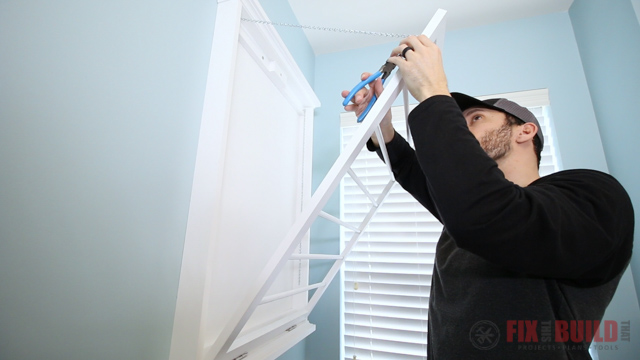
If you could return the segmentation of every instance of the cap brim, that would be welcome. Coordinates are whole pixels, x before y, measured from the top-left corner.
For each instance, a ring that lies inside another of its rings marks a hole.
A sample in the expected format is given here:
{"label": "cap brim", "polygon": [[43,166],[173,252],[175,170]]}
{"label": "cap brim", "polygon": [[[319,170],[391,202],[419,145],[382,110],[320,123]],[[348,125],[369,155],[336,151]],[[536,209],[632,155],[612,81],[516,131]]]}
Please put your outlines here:
{"label": "cap brim", "polygon": [[487,108],[503,112],[505,112],[503,109],[493,106],[473,97],[462,93],[452,92],[451,95],[454,99],[458,105],[462,112],[463,111],[472,107],[476,107]]}

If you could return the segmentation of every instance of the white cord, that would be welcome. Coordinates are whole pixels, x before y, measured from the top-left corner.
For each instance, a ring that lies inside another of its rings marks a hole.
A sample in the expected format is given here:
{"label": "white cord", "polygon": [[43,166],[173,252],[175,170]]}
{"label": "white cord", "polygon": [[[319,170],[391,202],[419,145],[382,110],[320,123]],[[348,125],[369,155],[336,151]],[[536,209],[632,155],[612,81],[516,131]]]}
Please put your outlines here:
{"label": "white cord", "polygon": [[254,23],[272,25],[277,26],[290,27],[313,30],[324,31],[339,32],[351,34],[356,34],[376,36],[384,37],[401,38],[405,38],[411,35],[403,34],[399,34],[379,32],[348,29],[314,26],[306,25],[302,25],[287,23],[274,22],[263,20],[252,19],[244,18],[240,20]]}

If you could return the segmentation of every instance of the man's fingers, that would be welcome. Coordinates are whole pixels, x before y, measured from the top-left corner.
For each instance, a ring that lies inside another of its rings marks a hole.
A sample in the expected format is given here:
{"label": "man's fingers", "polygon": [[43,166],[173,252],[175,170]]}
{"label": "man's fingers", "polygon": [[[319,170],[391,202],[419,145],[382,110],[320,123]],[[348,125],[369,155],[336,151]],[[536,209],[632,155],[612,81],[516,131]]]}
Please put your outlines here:
{"label": "man's fingers", "polygon": [[[402,40],[397,47],[393,49],[391,56],[398,56],[402,55],[404,50],[409,47],[414,51],[420,51],[424,47],[429,47],[435,44],[425,35],[415,36],[412,35]],[[408,51],[404,53],[406,59],[406,55],[412,50],[408,50]]]}
{"label": "man's fingers", "polygon": [[417,40],[419,40],[421,44],[428,47],[429,46],[435,45],[431,40],[430,38],[423,34],[417,37]]}
{"label": "man's fingers", "polygon": [[392,63],[397,66],[400,67],[402,62],[406,62],[406,60],[397,55],[399,54],[397,53],[395,53],[395,49],[394,48],[394,52],[391,57],[386,60],[391,63]]}
{"label": "man's fingers", "polygon": [[369,97],[369,90],[366,88],[364,88],[359,91],[356,94],[353,99],[355,104],[360,104],[367,100]]}
{"label": "man's fingers", "polygon": [[[367,88],[364,88],[360,90],[351,98],[351,102],[358,104],[359,103],[365,98],[367,97],[369,92]],[[348,90],[343,90],[341,93],[341,97],[345,98],[349,95],[350,91]]]}
{"label": "man's fingers", "polygon": [[356,111],[357,107],[357,106],[353,104],[349,104],[344,107],[345,110],[349,112],[352,111]]}
{"label": "man's fingers", "polygon": [[[374,94],[378,95],[382,92],[383,88],[381,80],[379,78],[371,82],[368,86],[370,87],[365,87],[360,90],[350,99],[350,103],[343,108],[347,111],[354,111],[358,116],[364,111]],[[361,79],[364,80],[368,79],[372,73],[369,72],[365,72],[361,74]],[[344,89],[341,93],[341,97],[345,98],[349,95],[350,91]]]}

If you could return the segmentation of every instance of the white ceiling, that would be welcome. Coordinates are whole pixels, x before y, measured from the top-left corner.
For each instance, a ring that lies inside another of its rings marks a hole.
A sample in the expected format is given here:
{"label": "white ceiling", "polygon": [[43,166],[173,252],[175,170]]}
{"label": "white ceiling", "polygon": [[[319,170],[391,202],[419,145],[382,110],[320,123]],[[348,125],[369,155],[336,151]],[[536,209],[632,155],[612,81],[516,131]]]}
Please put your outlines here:
{"label": "white ceiling", "polygon": [[[398,34],[420,34],[437,9],[441,8],[448,11],[446,21],[447,30],[466,28],[546,14],[567,11],[574,0],[288,0],[300,25],[369,31]],[[338,32],[304,29],[307,37],[316,54],[321,54],[351,49],[399,40],[394,38]]]}

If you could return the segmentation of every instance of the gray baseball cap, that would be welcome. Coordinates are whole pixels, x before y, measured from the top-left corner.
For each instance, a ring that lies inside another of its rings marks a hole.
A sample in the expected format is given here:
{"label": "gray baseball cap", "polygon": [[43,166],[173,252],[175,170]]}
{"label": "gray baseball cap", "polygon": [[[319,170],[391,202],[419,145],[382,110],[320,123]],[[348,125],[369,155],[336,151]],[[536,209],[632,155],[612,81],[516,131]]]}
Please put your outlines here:
{"label": "gray baseball cap", "polygon": [[503,112],[513,116],[524,123],[530,122],[535,124],[538,128],[537,135],[540,141],[541,147],[541,151],[544,145],[544,139],[540,125],[534,114],[525,107],[520,106],[516,103],[504,98],[497,98],[484,100],[480,100],[462,93],[453,92],[451,95],[455,100],[462,111],[472,107],[480,107],[487,108]]}

